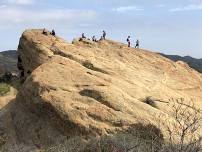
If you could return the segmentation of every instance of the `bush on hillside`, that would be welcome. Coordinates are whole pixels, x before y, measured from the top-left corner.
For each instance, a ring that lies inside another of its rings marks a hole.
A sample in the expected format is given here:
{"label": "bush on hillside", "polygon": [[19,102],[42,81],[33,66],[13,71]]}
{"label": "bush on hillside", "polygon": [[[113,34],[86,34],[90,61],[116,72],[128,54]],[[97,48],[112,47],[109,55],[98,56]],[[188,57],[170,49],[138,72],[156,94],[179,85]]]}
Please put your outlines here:
{"label": "bush on hillside", "polygon": [[169,142],[165,144],[164,149],[164,151],[183,152],[201,152],[202,150],[202,131],[201,133],[202,125],[201,127],[202,121],[201,110],[196,107],[193,102],[188,103],[190,104],[184,104],[186,103],[183,98],[175,100],[173,98],[171,102],[172,116],[173,120],[169,119],[164,116],[159,116],[166,119],[162,123],[162,118],[161,120],[160,118],[161,122],[159,122],[161,130],[165,133],[168,134]]}
{"label": "bush on hillside", "polygon": [[8,72],[7,72],[2,76],[0,78],[0,82],[3,82],[7,83],[11,81],[12,77],[12,73]]}
{"label": "bush on hillside", "polygon": [[10,91],[10,85],[9,85],[5,83],[0,83],[0,96],[2,96],[6,94]]}

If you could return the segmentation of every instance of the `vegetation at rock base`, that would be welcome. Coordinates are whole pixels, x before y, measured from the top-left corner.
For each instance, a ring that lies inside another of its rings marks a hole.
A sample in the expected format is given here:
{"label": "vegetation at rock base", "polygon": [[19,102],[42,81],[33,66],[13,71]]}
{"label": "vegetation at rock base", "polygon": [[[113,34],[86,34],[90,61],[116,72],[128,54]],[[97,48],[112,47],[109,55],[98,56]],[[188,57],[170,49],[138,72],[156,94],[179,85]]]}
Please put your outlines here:
{"label": "vegetation at rock base", "polygon": [[[200,114],[200,109],[197,109],[194,104],[191,103],[188,105],[183,104],[183,99],[177,99],[170,105],[173,117],[174,118],[172,121],[167,119],[166,116],[164,122],[160,121],[158,127],[150,123],[146,124],[138,123],[130,126],[127,130],[111,135],[107,135],[97,138],[93,138],[88,141],[85,141],[78,137],[73,140],[70,140],[63,144],[53,147],[47,149],[40,152],[58,152],[62,151],[67,152],[120,152],[201,152],[202,150],[201,143],[202,145],[202,134],[199,134],[198,132],[201,126],[200,126],[202,118]],[[163,134],[167,134],[167,138],[166,140]]]}
{"label": "vegetation at rock base", "polygon": [[2,96],[6,94],[10,91],[10,85],[5,83],[0,83],[0,96]]}

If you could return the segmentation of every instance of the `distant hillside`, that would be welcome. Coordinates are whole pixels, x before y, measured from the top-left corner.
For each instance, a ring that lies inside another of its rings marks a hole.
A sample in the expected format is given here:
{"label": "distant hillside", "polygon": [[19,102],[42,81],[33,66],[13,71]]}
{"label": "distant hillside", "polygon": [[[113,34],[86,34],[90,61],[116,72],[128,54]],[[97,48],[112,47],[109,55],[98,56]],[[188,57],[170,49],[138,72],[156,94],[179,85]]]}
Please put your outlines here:
{"label": "distant hillside", "polygon": [[165,57],[166,57],[174,61],[175,61],[175,62],[180,60],[185,62],[191,67],[201,73],[202,73],[202,59],[199,59],[193,58],[189,56],[182,57],[177,55],[170,55],[160,54],[163,55]]}
{"label": "distant hillside", "polygon": [[0,67],[1,67],[9,71],[13,72],[17,72],[18,70],[16,64],[17,66],[17,51],[13,50],[8,50],[10,51],[6,51],[0,52]]}

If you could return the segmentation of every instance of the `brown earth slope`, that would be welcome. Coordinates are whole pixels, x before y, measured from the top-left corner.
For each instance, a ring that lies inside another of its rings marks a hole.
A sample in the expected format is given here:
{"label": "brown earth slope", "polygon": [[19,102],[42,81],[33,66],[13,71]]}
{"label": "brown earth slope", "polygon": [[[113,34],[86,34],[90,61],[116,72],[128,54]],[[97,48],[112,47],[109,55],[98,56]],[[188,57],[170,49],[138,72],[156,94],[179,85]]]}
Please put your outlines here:
{"label": "brown earth slope", "polygon": [[[97,42],[85,40],[80,41],[76,39],[71,44],[58,37],[48,36],[41,34],[42,30],[26,30],[20,39],[19,50],[21,69],[24,74],[21,79],[27,79],[17,97],[16,105],[22,109],[19,113],[15,110],[11,112],[15,117],[12,122],[15,127],[15,136],[17,141],[24,144],[39,147],[50,144],[47,142],[56,143],[66,137],[70,138],[79,135],[87,137],[113,133],[122,130],[139,121],[149,120],[155,123],[153,119],[156,115],[168,113],[168,109],[167,105],[171,98],[186,98],[185,102],[192,100],[197,106],[202,108],[202,76],[183,62],[174,62],[159,55],[145,50],[129,48],[124,44],[108,40]],[[140,101],[149,96],[159,101],[156,101],[157,108],[151,106]]]}

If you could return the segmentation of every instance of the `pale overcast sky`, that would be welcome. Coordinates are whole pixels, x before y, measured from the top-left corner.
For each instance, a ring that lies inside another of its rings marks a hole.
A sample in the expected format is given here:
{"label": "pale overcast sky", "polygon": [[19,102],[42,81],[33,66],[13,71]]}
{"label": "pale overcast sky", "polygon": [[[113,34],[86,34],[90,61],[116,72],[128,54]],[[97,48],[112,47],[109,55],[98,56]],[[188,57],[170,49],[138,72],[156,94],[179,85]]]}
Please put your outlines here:
{"label": "pale overcast sky", "polygon": [[126,37],[130,35],[134,43],[137,38],[140,39],[142,49],[143,48],[168,54],[189,55],[199,58],[202,58],[202,0],[0,0],[0,50],[16,49],[18,44],[21,33],[28,28],[41,28],[45,27],[50,30],[54,28],[57,34],[70,41],[75,37],[79,37],[83,31],[89,37],[95,35],[99,37],[103,30],[106,30],[109,39],[120,41],[125,43]]}

